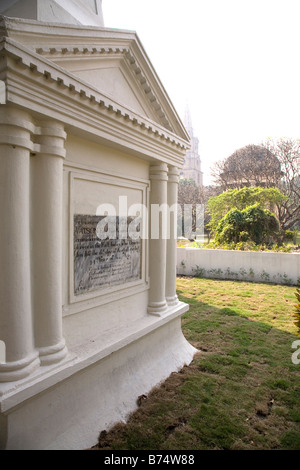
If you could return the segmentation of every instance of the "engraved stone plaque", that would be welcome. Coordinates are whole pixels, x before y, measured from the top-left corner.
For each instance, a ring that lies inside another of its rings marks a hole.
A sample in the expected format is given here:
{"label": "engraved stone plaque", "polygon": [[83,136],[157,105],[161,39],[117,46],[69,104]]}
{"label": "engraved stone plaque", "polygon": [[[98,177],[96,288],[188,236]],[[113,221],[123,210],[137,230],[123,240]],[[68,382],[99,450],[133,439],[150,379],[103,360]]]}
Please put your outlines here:
{"label": "engraved stone plaque", "polygon": [[[75,295],[91,292],[101,289],[116,286],[141,279],[141,241],[140,237],[128,237],[128,226],[133,221],[134,217],[118,218],[120,217],[74,214],[74,289]],[[99,225],[105,228],[99,236]],[[109,218],[109,224],[106,223]]]}

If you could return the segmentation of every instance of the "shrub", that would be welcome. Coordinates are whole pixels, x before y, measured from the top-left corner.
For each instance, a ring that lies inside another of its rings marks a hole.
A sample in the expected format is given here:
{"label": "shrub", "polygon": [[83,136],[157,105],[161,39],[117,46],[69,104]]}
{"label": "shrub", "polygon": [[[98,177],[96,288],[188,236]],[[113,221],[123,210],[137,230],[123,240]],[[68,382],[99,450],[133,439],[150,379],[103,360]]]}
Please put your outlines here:
{"label": "shrub", "polygon": [[297,231],[285,230],[284,235],[284,241],[288,242],[292,242],[292,243],[296,244],[297,235]]}
{"label": "shrub", "polygon": [[[295,310],[294,314],[295,318],[296,319],[295,324],[297,327],[297,333],[300,338],[300,287],[298,289],[297,287],[295,294],[297,301],[297,302],[295,305]],[[298,279],[298,285],[300,286],[300,283]]]}
{"label": "shrub", "polygon": [[279,225],[278,221],[273,213],[266,209],[261,208],[257,203],[242,210],[240,210],[235,208],[230,210],[221,220],[217,226],[215,240],[218,244],[227,243],[236,243],[250,241],[258,245],[265,243],[269,244],[275,241],[279,230]]}

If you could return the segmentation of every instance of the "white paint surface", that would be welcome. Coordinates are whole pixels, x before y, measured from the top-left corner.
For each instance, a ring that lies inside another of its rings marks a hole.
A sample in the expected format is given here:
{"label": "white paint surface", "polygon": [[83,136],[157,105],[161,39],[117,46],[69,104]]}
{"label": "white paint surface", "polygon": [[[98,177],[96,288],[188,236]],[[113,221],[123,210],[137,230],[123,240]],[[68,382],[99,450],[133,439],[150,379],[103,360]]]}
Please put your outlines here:
{"label": "white paint surface", "polygon": [[[182,335],[180,318],[188,309],[188,305],[177,300],[176,293],[175,264],[176,248],[174,241],[166,247],[165,239],[151,245],[150,240],[143,240],[141,251],[141,278],[130,283],[124,276],[120,285],[110,285],[77,295],[74,288],[74,214],[94,215],[100,203],[113,203],[126,196],[129,205],[144,204],[149,208],[150,201],[175,203],[178,171],[189,145],[187,135],[138,38],[134,33],[7,18],[1,18],[5,39],[2,43],[1,56],[11,64],[1,72],[7,86],[7,103],[0,106],[0,255],[0,335],[6,346],[5,363],[0,363],[0,449],[83,449],[96,443],[99,432],[126,418],[136,407],[137,398],[192,360],[195,350]],[[124,81],[118,92],[106,82],[111,74],[104,74],[104,82],[87,83],[67,67],[68,59],[81,67],[88,55],[98,71],[111,57],[129,80],[128,87]],[[21,14],[34,1],[25,0],[13,4]]]}
{"label": "white paint surface", "polygon": [[203,277],[244,280],[260,282],[272,282],[282,284],[297,284],[297,281],[300,277],[300,253],[292,253],[260,252],[223,250],[188,248],[177,248],[177,273],[180,275],[194,276],[198,274]]}

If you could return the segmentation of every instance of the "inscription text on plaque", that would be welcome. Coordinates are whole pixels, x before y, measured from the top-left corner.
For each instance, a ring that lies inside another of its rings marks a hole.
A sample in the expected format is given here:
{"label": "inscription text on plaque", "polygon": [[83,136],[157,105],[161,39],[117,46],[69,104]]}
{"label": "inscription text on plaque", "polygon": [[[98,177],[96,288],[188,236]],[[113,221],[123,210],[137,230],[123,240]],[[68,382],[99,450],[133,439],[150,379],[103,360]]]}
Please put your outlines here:
{"label": "inscription text on plaque", "polygon": [[[111,234],[107,231],[107,238],[101,240],[97,234],[97,225],[102,222],[105,216],[74,214],[74,289],[75,295],[91,292],[100,289],[114,286],[138,280],[141,278],[141,241],[140,237],[134,237],[134,239],[128,236],[128,231],[124,232],[124,219],[122,222],[122,230],[119,216],[109,217],[111,226],[115,227],[114,234],[114,238],[111,238]],[[125,228],[133,221],[134,217],[125,217]]]}

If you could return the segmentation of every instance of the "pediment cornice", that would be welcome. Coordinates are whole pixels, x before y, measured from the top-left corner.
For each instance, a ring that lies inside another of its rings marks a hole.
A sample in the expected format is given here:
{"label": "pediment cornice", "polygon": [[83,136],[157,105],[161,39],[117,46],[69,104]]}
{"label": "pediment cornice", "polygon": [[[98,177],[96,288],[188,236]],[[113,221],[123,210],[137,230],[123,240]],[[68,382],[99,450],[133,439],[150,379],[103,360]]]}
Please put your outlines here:
{"label": "pediment cornice", "polygon": [[[110,97],[103,94],[98,90],[77,77],[43,55],[41,50],[37,52],[8,37],[3,37],[0,43],[0,55],[2,62],[1,79],[6,82],[7,92],[7,102],[34,108],[41,114],[43,107],[57,116],[56,108],[60,109],[60,116],[63,111],[64,121],[68,116],[67,123],[80,127],[84,121],[86,129],[88,120],[93,119],[93,129],[104,134],[105,128],[110,137],[124,143],[124,147],[133,145],[138,149],[149,149],[149,157],[153,151],[173,164],[181,165],[186,151],[189,147],[189,140],[160,124],[121,105]],[[97,53],[104,54],[121,53],[130,61],[131,54],[126,47],[122,51],[116,50],[97,51]],[[67,53],[76,54],[76,49]],[[82,46],[82,54],[86,48]],[[53,50],[50,54],[56,53]],[[77,117],[78,123],[75,123]]]}
{"label": "pediment cornice", "polygon": [[134,80],[141,91],[145,105],[149,111],[147,116],[162,126],[185,140],[190,140],[185,128],[152,65],[136,33],[132,31],[116,29],[55,24],[46,24],[32,20],[15,19],[3,17],[0,21],[0,33],[9,38],[25,46],[40,56],[65,68],[64,61],[72,59],[80,62],[84,60],[97,61],[119,59],[121,66],[126,67],[131,74],[132,80]]}
{"label": "pediment cornice", "polygon": [[170,120],[164,110],[157,93],[154,89],[146,75],[143,71],[134,55],[129,47],[110,47],[82,45],[78,46],[64,46],[40,47],[36,48],[37,53],[46,58],[53,61],[58,64],[70,61],[76,61],[82,64],[83,60],[90,63],[102,61],[109,63],[117,60],[121,69],[126,70],[127,77],[131,74],[132,80],[139,88],[149,111],[148,112],[152,119],[157,121],[167,129],[176,133],[176,127]]}

